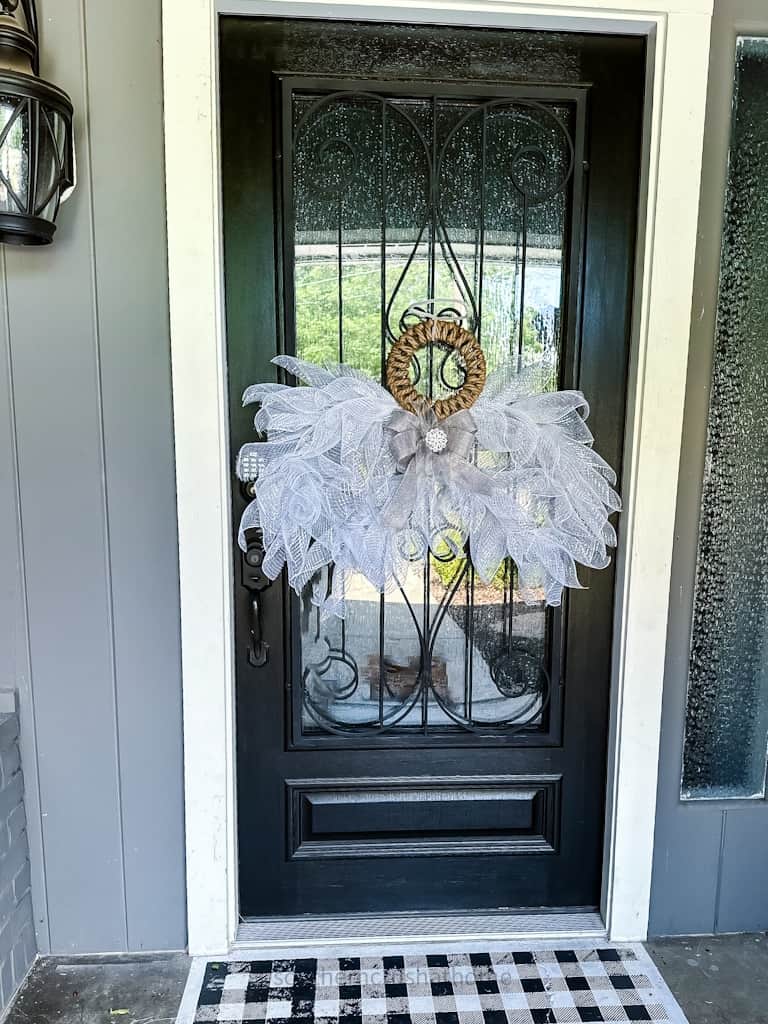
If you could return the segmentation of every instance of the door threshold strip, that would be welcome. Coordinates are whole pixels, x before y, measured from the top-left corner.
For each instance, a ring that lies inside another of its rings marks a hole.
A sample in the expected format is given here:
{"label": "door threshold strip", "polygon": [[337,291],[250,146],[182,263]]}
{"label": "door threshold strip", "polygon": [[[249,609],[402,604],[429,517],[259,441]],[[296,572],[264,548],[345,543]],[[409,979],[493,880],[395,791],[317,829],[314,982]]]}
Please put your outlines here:
{"label": "door threshold strip", "polygon": [[532,913],[490,913],[395,915],[367,916],[358,915],[303,918],[252,918],[240,924],[233,950],[276,947],[287,948],[304,945],[316,946],[354,944],[424,943],[462,941],[550,940],[557,938],[606,938],[606,929],[601,916],[594,912]]}

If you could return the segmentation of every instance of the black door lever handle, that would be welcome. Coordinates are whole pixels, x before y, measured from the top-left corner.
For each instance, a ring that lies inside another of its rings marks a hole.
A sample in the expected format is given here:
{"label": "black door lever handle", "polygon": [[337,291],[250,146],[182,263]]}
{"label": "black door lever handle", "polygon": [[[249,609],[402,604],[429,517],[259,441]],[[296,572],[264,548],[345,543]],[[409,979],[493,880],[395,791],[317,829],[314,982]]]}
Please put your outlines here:
{"label": "black door lever handle", "polygon": [[269,656],[269,644],[263,639],[262,604],[262,594],[270,587],[272,582],[264,573],[262,569],[264,550],[261,531],[253,529],[246,531],[246,550],[241,553],[241,584],[250,592],[250,599],[248,615],[248,663],[255,668],[262,668],[267,664]]}
{"label": "black door lever handle", "polygon": [[249,628],[250,638],[248,654],[249,665],[260,669],[267,663],[269,654],[269,645],[262,639],[261,606],[259,595],[255,592],[252,597],[250,613],[250,624]]}

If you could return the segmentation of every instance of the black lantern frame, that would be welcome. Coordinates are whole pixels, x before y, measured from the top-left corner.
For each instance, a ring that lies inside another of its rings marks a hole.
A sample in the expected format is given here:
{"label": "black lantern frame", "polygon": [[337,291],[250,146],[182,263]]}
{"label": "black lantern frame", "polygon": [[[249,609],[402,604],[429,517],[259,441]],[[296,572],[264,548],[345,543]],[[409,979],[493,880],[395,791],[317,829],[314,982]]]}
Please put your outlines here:
{"label": "black lantern frame", "polygon": [[73,132],[73,106],[68,96],[57,87],[39,78],[38,24],[35,0],[0,0],[0,242],[25,245],[45,245],[52,241],[56,228],[55,223],[62,197],[75,183],[75,166]]}

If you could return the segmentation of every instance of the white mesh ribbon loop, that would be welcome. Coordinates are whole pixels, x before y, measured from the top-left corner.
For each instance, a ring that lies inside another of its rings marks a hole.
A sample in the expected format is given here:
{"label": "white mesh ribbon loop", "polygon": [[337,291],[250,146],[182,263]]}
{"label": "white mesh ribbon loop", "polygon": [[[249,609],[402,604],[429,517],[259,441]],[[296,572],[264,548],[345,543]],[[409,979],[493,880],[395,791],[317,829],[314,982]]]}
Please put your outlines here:
{"label": "white mesh ribbon loop", "polygon": [[411,561],[467,550],[479,577],[490,583],[508,556],[517,563],[523,594],[559,605],[564,587],[579,587],[576,563],[598,569],[609,565],[608,548],[616,545],[616,534],[607,517],[621,508],[612,469],[592,448],[593,439],[585,421],[590,408],[581,392],[524,393],[522,380],[496,373],[472,408],[438,421],[427,404],[418,414],[404,411],[379,383],[345,364],[325,368],[283,355],[272,361],[305,384],[302,388],[273,383],[257,384],[246,390],[243,403],[260,403],[253,423],[268,439],[243,445],[236,464],[239,478],[254,483],[255,496],[241,519],[239,541],[244,549],[246,529],[261,528],[265,546],[264,573],[274,580],[286,566],[289,583],[299,593],[312,582],[312,601],[343,618],[348,577],[359,572],[381,593],[403,581]]}

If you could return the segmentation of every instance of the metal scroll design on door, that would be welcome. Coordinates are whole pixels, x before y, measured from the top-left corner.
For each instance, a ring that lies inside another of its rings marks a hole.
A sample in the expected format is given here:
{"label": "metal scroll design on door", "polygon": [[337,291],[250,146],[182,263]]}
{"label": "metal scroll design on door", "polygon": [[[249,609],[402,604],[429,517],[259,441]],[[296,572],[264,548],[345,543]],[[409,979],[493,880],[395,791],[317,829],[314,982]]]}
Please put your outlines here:
{"label": "metal scroll design on door", "polygon": [[471,679],[465,679],[462,702],[457,703],[449,700],[436,670],[435,644],[456,593],[463,582],[472,587],[469,577],[472,572],[468,558],[451,558],[458,563],[455,581],[441,598],[434,614],[420,619],[412,601],[401,587],[400,592],[418,638],[419,653],[416,663],[402,666],[380,655],[376,694],[374,714],[366,721],[346,722],[340,711],[340,704],[353,701],[360,691],[363,681],[358,661],[346,650],[343,622],[341,643],[336,647],[323,632],[319,615],[314,638],[318,659],[304,665],[302,676],[302,701],[306,716],[320,731],[343,735],[383,734],[408,723],[425,734],[436,731],[429,705],[434,704],[444,718],[442,725],[457,726],[466,731],[480,733],[490,730],[521,731],[537,721],[548,706],[551,694],[551,678],[541,651],[524,640],[512,641],[508,635],[506,646],[466,624],[466,636],[477,646],[496,648],[489,665],[490,676],[502,697],[515,701],[514,712],[508,717],[488,721],[475,717],[472,710]]}
{"label": "metal scroll design on door", "polygon": [[[361,316],[355,305],[364,273],[379,274],[375,327],[369,315],[366,323],[380,339],[376,365],[360,368],[383,374],[389,347],[413,320],[413,300],[425,296],[433,314],[459,321],[485,346],[505,348],[490,355],[522,367],[531,341],[550,351],[558,347],[559,307],[541,313],[526,303],[529,245],[532,234],[540,250],[557,220],[565,249],[567,199],[575,161],[567,108],[520,98],[491,99],[393,98],[363,91],[294,97],[291,185],[293,204],[297,355],[316,361],[372,361],[372,346],[349,341]],[[357,602],[370,621],[362,639],[354,620],[324,621],[307,596],[302,600],[300,666],[303,731],[352,736],[458,728],[473,733],[514,733],[541,723],[551,695],[549,656],[552,622],[540,603],[527,613],[517,593],[514,564],[508,563],[489,587],[477,579],[466,552],[447,544],[444,554],[432,556],[423,571],[419,601],[411,585],[388,597],[365,595]],[[450,350],[432,346],[414,356],[412,380],[430,400],[460,389],[464,371]],[[320,352],[309,322],[313,303],[335,303],[339,316],[332,346]],[[514,307],[508,311],[497,295],[502,277],[491,265],[499,251],[514,252]]]}

